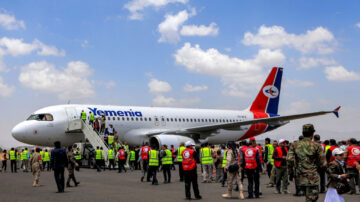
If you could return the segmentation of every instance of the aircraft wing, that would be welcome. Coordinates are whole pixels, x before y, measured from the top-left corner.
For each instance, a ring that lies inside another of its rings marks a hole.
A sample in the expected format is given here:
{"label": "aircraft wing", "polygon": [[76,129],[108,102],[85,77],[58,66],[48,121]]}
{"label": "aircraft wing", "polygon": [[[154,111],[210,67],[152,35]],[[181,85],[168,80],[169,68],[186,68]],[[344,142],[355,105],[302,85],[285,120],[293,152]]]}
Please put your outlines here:
{"label": "aircraft wing", "polygon": [[338,117],[339,117],[338,110],[339,112],[340,107],[340,106],[332,111],[322,111],[309,113],[290,115],[282,116],[278,116],[267,118],[256,119],[244,121],[230,123],[220,124],[209,125],[197,127],[175,130],[165,130],[161,132],[160,131],[155,133],[148,133],[149,136],[160,134],[173,134],[186,135],[196,133],[206,132],[221,129],[234,129],[238,128],[242,126],[260,123],[270,124],[279,124],[293,120],[295,120],[305,118],[333,113]]}

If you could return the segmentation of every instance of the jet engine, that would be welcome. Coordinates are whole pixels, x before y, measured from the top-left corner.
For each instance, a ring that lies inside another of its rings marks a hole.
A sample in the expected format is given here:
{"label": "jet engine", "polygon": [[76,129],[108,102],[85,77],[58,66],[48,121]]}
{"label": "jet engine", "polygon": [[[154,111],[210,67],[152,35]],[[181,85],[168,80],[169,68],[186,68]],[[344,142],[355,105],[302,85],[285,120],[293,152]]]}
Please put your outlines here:
{"label": "jet engine", "polygon": [[175,135],[155,135],[150,138],[150,145],[157,146],[159,149],[161,145],[167,145],[169,149],[170,147],[170,145],[174,145],[175,148],[177,148],[180,144],[182,142],[186,143],[184,142],[190,141],[194,143],[194,140],[191,138],[183,136]]}

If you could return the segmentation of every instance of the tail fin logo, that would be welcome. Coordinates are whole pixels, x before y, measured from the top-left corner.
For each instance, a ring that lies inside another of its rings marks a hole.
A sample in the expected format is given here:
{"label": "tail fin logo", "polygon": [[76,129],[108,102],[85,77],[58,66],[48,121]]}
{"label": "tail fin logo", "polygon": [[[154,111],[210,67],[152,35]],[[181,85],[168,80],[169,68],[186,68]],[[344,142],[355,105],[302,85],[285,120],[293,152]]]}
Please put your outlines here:
{"label": "tail fin logo", "polygon": [[265,86],[263,89],[263,94],[267,97],[271,98],[275,98],[279,96],[279,91],[277,87],[272,85],[267,85],[269,86]]}

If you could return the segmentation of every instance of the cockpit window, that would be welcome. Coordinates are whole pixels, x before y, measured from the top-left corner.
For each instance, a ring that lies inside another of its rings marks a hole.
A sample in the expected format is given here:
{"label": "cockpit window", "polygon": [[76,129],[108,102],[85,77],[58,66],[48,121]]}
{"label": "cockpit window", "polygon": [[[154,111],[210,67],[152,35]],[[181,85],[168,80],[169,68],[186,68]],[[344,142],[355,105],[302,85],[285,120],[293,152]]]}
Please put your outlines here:
{"label": "cockpit window", "polygon": [[50,114],[33,114],[26,120],[30,120],[45,121],[53,121],[53,116]]}

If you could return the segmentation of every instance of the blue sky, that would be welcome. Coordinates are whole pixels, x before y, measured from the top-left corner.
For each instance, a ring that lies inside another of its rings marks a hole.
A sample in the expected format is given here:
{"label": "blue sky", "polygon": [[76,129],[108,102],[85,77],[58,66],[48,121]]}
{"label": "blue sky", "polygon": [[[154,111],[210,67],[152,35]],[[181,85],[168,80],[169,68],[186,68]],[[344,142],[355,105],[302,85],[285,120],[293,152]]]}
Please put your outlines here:
{"label": "blue sky", "polygon": [[320,134],[327,137],[342,137],[359,136],[360,131],[356,126],[360,112],[358,91],[360,80],[360,63],[358,59],[360,43],[359,1],[267,1],[163,0],[156,2],[147,0],[99,1],[40,1],[1,1],[0,7],[0,102],[2,108],[0,146],[18,144],[10,135],[11,128],[34,111],[45,106],[67,103],[85,103],[207,108],[244,109],[250,105],[271,66],[284,66],[283,88],[281,93],[280,114],[288,114],[333,109],[339,105],[343,106],[340,120],[330,116],[296,121],[263,137],[270,136],[275,138],[296,137],[303,123],[314,122]]}

